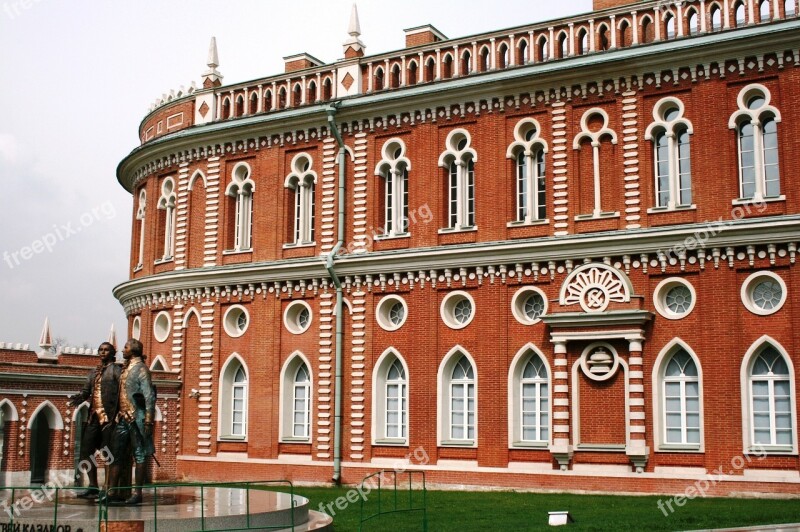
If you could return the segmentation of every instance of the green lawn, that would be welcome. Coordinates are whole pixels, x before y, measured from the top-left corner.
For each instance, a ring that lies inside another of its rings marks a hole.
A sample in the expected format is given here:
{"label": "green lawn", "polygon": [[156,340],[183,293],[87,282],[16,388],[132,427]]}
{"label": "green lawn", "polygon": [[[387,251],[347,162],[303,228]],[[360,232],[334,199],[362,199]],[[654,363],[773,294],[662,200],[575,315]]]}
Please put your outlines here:
{"label": "green lawn", "polygon": [[[667,497],[641,496],[618,496],[520,493],[512,492],[477,492],[427,491],[428,530],[432,532],[509,531],[554,530],[547,525],[548,511],[569,510],[576,522],[563,530],[598,530],[631,531],[684,530],[800,522],[800,499],[789,500],[700,498],[688,501],[667,517],[658,507],[656,502]],[[319,488],[295,487],[296,493],[310,498],[310,509],[319,510],[320,503],[332,503],[335,531],[340,532],[351,532],[359,529],[361,499],[340,511],[334,504],[337,497],[346,497],[349,488]],[[421,512],[411,515],[394,513],[365,523],[364,531],[386,531],[421,530]],[[377,510],[377,493],[372,491],[364,504],[365,514]],[[392,494],[384,492],[381,499],[382,508],[392,507]],[[398,492],[399,505],[408,504],[408,492]],[[413,492],[414,505],[422,504],[421,492]]]}

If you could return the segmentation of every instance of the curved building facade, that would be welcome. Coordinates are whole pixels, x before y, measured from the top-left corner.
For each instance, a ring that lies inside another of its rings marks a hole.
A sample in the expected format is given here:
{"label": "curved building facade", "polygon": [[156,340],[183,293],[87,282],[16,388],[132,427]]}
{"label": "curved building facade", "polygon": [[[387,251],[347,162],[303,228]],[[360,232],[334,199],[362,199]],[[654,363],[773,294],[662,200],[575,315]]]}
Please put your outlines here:
{"label": "curved building facade", "polygon": [[429,26],[407,29],[405,49],[367,56],[354,10],[342,59],[327,65],[305,53],[286,57],[286,72],[245,83],[224,85],[213,42],[203,85],[157,102],[140,127],[141,145],[119,164],[118,179],[133,198],[130,278],[114,290],[129,316],[130,331],[183,382],[173,442],[178,474],[200,479],[289,478],[297,481],[354,483],[379,468],[425,469],[429,483],[641,492],[681,491],[693,482],[706,480],[708,493],[799,491],[797,407],[800,289],[796,263],[800,226],[800,195],[795,183],[800,92],[800,23],[796,1],[597,2],[593,13],[454,39]]}

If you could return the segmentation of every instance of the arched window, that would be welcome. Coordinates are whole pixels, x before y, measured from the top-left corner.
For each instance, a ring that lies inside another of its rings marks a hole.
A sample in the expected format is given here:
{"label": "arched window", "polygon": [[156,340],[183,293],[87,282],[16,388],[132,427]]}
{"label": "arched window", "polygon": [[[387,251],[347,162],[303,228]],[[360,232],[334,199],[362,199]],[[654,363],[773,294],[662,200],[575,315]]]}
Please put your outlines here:
{"label": "arched window", "polygon": [[740,178],[740,199],[751,199],[759,202],[765,198],[776,198],[781,196],[777,124],[780,120],[780,112],[770,104],[771,94],[763,85],[753,84],[742,89],[737,99],[739,110],[734,113],[729,122],[729,127],[736,130],[738,143]]}
{"label": "arched window", "polygon": [[481,50],[479,56],[480,57],[479,62],[479,70],[484,73],[490,69],[490,62],[489,60],[490,56],[490,52],[488,47],[484,46]]}
{"label": "arched window", "polygon": [[302,105],[302,90],[301,86],[298,82],[294,87],[292,93],[292,106],[295,107]]}
{"label": "arched window", "polygon": [[453,60],[451,54],[446,54],[442,61],[442,79],[450,79],[453,74]]}
{"label": "arched window", "polygon": [[317,101],[317,87],[316,82],[312,80],[308,84],[306,100],[307,103],[313,103]]}
{"label": "arched window", "polygon": [[700,446],[700,409],[699,376],[695,362],[688,352],[683,349],[679,349],[666,361],[662,381],[662,400],[663,440],[664,444],[693,445]]}
{"label": "arched window", "polygon": [[666,39],[670,40],[676,38],[676,18],[669,12],[664,15],[664,34]]}
{"label": "arched window", "polygon": [[287,102],[287,92],[285,87],[281,87],[278,94],[278,109],[282,109],[286,108]]}
{"label": "arched window", "polygon": [[531,223],[545,220],[547,215],[545,154],[547,150],[546,143],[540,138],[540,126],[535,120],[525,119],[516,124],[514,134],[515,140],[509,147],[507,151],[507,157],[514,160],[515,174],[515,221],[522,223]]}
{"label": "arched window", "polygon": [[268,89],[264,93],[264,105],[263,107],[264,111],[268,111],[272,110],[273,102],[272,95],[272,91]]}
{"label": "arched window", "polygon": [[688,206],[692,204],[692,184],[690,146],[690,136],[693,132],[691,123],[683,116],[684,110],[683,103],[674,98],[665,98],[656,105],[653,112],[654,122],[647,128],[645,139],[652,139],[654,144],[654,175],[656,207],[672,209],[681,206]]}
{"label": "arched window", "polygon": [[529,52],[527,40],[523,39],[519,42],[518,48],[517,63],[521,65],[527,64],[529,61]]}
{"label": "arched window", "polygon": [[583,55],[589,52],[589,41],[588,32],[585,28],[581,28],[578,32],[578,43],[577,47],[578,51],[578,55]]}
{"label": "arched window", "polygon": [[314,243],[315,233],[315,187],[317,176],[312,169],[312,160],[309,155],[302,153],[295,156],[291,164],[292,171],[285,180],[285,187],[290,190],[291,194],[290,210],[293,214],[290,227],[290,241],[292,245],[309,245]]}
{"label": "arched window", "polygon": [[303,363],[297,370],[294,377],[293,388],[292,425],[292,437],[299,438],[308,438],[310,434],[310,377],[307,366]]}
{"label": "arched window", "polygon": [[258,112],[258,92],[253,92],[250,96],[249,101],[249,105],[248,114],[252,115]]}
{"label": "arched window", "polygon": [[743,392],[746,397],[744,417],[745,435],[745,447],[749,450],[796,452],[797,444],[795,440],[796,402],[793,373],[790,361],[783,350],[777,344],[761,339],[759,348],[751,348],[743,363],[745,382]]}
{"label": "arched window", "polygon": [[534,347],[529,345],[518,354],[511,368],[509,396],[510,402],[509,408],[510,438],[512,445],[538,445],[545,446],[550,440],[550,382],[547,364],[539,351]]}
{"label": "arched window", "polygon": [[401,68],[399,64],[395,64],[391,69],[390,82],[390,88],[399,88],[400,86]]}
{"label": "arched window", "polygon": [[772,18],[771,8],[771,4],[770,0],[761,0],[759,4],[759,22],[769,22]]}
{"label": "arched window", "polygon": [[689,13],[687,18],[688,24],[688,30],[690,35],[695,35],[700,33],[700,20],[697,12],[692,9]]}
{"label": "arched window", "polygon": [[435,80],[436,75],[435,73],[436,63],[434,58],[430,57],[425,64],[425,68],[424,77],[425,82],[431,82]]}
{"label": "arched window", "polygon": [[410,86],[416,85],[418,80],[418,66],[416,61],[412,61],[409,63],[407,75],[406,84]]}
{"label": "arched window", "polygon": [[737,2],[734,6],[734,12],[735,14],[734,19],[735,23],[735,27],[739,27],[746,24],[746,10],[744,2]]}
{"label": "arched window", "polygon": [[472,58],[470,52],[467,50],[465,50],[462,55],[461,60],[461,75],[469,75],[472,71]]}
{"label": "arched window", "polygon": [[311,437],[312,377],[308,363],[300,353],[295,353],[284,366],[281,379],[281,441],[298,441],[309,442]]}
{"label": "arched window", "polygon": [[223,368],[220,380],[220,437],[224,439],[244,439],[247,435],[248,393],[248,374],[243,362],[237,355],[232,355]]}
{"label": "arched window", "polygon": [[236,99],[235,114],[236,117],[240,117],[243,116],[244,112],[244,99],[243,95],[240,94]]}
{"label": "arched window", "polygon": [[246,251],[251,249],[253,202],[252,198],[256,183],[250,178],[250,167],[243,163],[236,166],[232,173],[231,181],[227,187],[225,194],[230,198],[233,205],[233,251]]}
{"label": "arched window", "polygon": [[456,129],[449,134],[446,140],[446,150],[440,155],[439,166],[446,169],[446,185],[445,190],[447,221],[446,228],[454,230],[472,229],[475,225],[475,179],[474,164],[477,159],[477,154],[474,149],[470,147],[471,138],[468,132],[462,129]]}
{"label": "arched window", "polygon": [[141,188],[138,197],[138,204],[136,214],[136,219],[140,221],[138,229],[139,233],[138,238],[138,251],[137,268],[143,265],[145,230],[146,208],[146,192],[144,188]]}
{"label": "arched window", "polygon": [[652,20],[648,17],[643,17],[641,24],[641,43],[648,43],[653,42],[654,38],[654,33]]}
{"label": "arched window", "polygon": [[231,101],[230,97],[227,97],[223,100],[221,113],[222,115],[221,119],[227,119],[231,118]]}
{"label": "arched window", "polygon": [[541,35],[537,43],[537,54],[540,62],[547,61],[549,58],[549,47],[548,42],[546,37],[542,36]]}
{"label": "arched window", "polygon": [[[601,187],[601,169],[603,161],[601,157],[601,149],[607,150],[609,141],[612,145],[617,143],[617,137],[615,132],[609,128],[609,118],[606,112],[598,108],[593,108],[586,111],[581,118],[581,130],[573,140],[573,149],[578,150],[591,147],[592,152],[591,159],[592,191],[593,189],[592,217],[601,217],[604,213],[601,203],[602,194]],[[581,158],[589,156],[581,154]],[[602,148],[605,143],[606,147]]]}
{"label": "arched window", "polygon": [[632,28],[627,20],[623,20],[619,26],[619,39],[618,39],[620,47],[627,47],[632,45]]}
{"label": "arched window", "polygon": [[373,407],[375,428],[374,436],[375,442],[406,443],[408,436],[408,380],[405,366],[398,353],[390,349],[381,358],[375,368],[373,381],[375,397]]}
{"label": "arched window", "polygon": [[504,42],[499,46],[498,51],[497,64],[497,68],[502,69],[506,68],[509,63],[509,58],[508,47]]}
{"label": "arched window", "polygon": [[469,357],[459,348],[454,348],[445,358],[440,368],[439,408],[440,416],[440,433],[442,445],[453,444],[475,444],[477,440],[477,412],[476,403],[477,391],[475,370]]}
{"label": "arched window", "polygon": [[565,58],[569,55],[568,48],[568,39],[566,33],[563,32],[559,34],[557,41],[557,58],[561,59]]}
{"label": "arched window", "polygon": [[794,16],[797,14],[796,5],[796,0],[784,0],[784,16],[787,17]]}
{"label": "arched window", "polygon": [[382,158],[376,167],[375,174],[381,176],[384,181],[384,236],[393,237],[407,234],[408,226],[408,172],[410,168],[410,162],[405,155],[405,144],[399,139],[391,139],[384,144],[382,151]]}
{"label": "arched window", "polygon": [[712,31],[718,31],[722,29],[722,11],[719,5],[715,4],[711,7],[710,11],[711,27]]}
{"label": "arched window", "polygon": [[175,238],[176,205],[177,197],[174,180],[171,178],[167,178],[162,182],[161,193],[158,204],[158,209],[164,211],[164,216],[160,223],[163,233],[163,261],[171,260],[174,256]]}
{"label": "arched window", "polygon": [[599,50],[604,51],[610,49],[609,31],[606,25],[602,24],[598,29],[598,46]]}
{"label": "arched window", "polygon": [[332,98],[332,82],[330,78],[326,78],[323,83],[323,100],[327,101]]}

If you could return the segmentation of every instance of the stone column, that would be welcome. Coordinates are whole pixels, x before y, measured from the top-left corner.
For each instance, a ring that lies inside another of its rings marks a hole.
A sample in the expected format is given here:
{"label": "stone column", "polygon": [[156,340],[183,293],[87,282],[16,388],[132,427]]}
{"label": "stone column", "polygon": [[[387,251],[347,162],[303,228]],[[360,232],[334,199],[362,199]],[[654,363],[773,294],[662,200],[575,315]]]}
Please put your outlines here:
{"label": "stone column", "polygon": [[567,350],[566,340],[558,339],[553,339],[554,347],[554,357],[552,401],[552,426],[553,434],[550,449],[551,454],[558,463],[562,471],[567,471],[573,452],[570,437],[570,411]]}
{"label": "stone column", "polygon": [[629,357],[628,362],[629,366],[628,393],[628,410],[627,414],[629,422],[628,442],[626,448],[626,453],[633,465],[637,473],[643,472],[649,455],[649,449],[646,444],[645,423],[645,411],[643,377],[642,338],[629,339]]}

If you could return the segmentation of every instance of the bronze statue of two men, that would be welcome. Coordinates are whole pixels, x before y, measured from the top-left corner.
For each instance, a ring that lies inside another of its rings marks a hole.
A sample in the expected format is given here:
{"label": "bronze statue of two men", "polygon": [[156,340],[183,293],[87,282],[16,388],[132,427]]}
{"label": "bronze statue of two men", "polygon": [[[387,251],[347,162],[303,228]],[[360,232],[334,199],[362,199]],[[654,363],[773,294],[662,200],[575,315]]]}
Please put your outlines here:
{"label": "bronze statue of two men", "polygon": [[[142,487],[145,483],[147,474],[147,458],[155,453],[153,441],[153,431],[156,397],[149,369],[145,363],[142,342],[131,338],[125,345],[123,352],[124,363],[121,367],[114,362],[115,350],[110,343],[102,343],[98,351],[101,362],[89,375],[81,392],[70,398],[70,404],[77,405],[89,400],[90,411],[82,439],[81,454],[82,459],[105,447],[110,450],[111,459],[108,463],[108,473],[103,491],[98,488],[96,467],[88,470],[89,488],[77,496],[84,498],[98,497],[100,503],[134,505],[142,503]],[[131,496],[122,502],[114,498],[114,491],[120,483],[123,465],[132,454],[135,464],[135,480]]]}

